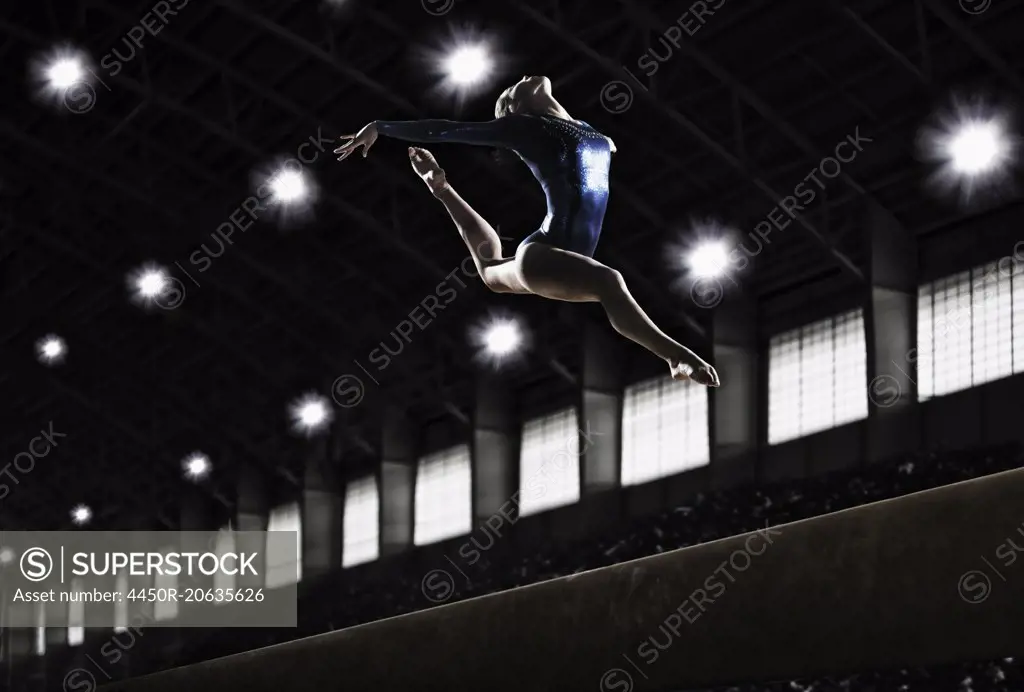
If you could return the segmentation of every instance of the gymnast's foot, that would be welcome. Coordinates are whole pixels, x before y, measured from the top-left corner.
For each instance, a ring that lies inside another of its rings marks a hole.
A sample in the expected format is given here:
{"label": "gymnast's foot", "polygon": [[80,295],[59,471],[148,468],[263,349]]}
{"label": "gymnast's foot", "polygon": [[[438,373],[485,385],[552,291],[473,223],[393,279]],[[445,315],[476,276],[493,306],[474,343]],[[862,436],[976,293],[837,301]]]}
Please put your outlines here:
{"label": "gymnast's foot", "polygon": [[445,174],[432,154],[423,148],[410,147],[408,151],[411,163],[414,170],[427,185],[432,194],[436,197],[448,187]]}
{"label": "gymnast's foot", "polygon": [[672,378],[676,380],[691,380],[698,384],[711,387],[716,387],[720,386],[720,381],[717,373],[711,365],[698,359],[697,361],[691,363],[683,360],[670,360],[668,361]]}

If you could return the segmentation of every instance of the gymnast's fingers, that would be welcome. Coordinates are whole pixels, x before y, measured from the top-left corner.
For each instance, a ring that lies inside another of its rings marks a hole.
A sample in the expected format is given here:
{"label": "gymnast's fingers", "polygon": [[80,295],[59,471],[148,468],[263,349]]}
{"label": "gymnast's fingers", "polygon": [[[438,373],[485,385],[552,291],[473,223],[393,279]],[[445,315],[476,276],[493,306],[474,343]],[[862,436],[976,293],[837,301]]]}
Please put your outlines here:
{"label": "gymnast's fingers", "polygon": [[705,381],[704,384],[710,387],[716,387],[720,386],[720,382],[717,373],[713,367],[709,366],[703,369],[702,376]]}
{"label": "gymnast's fingers", "polygon": [[354,135],[344,135],[341,139],[346,139],[351,140],[335,149],[333,153],[340,153],[347,148],[351,147],[354,143]]}

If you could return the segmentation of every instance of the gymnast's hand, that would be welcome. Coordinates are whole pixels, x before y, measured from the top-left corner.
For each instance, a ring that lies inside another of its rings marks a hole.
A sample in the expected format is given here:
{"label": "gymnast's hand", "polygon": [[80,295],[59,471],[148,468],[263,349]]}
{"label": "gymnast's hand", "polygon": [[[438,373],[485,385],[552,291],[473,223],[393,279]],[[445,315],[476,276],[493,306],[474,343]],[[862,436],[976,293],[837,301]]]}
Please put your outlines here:
{"label": "gymnast's hand", "polygon": [[709,363],[703,363],[694,368],[688,378],[698,384],[710,387],[720,387],[720,380],[716,370]]}
{"label": "gymnast's hand", "polygon": [[337,160],[341,162],[361,147],[363,150],[363,157],[365,158],[371,148],[378,138],[377,128],[375,123],[370,123],[362,128],[357,134],[342,135],[342,139],[352,140],[334,150],[334,153],[339,155]]}
{"label": "gymnast's hand", "polygon": [[669,364],[672,377],[677,380],[690,380],[701,385],[711,387],[720,387],[720,381],[717,371],[709,364],[687,350],[686,355],[678,360],[670,360]]}

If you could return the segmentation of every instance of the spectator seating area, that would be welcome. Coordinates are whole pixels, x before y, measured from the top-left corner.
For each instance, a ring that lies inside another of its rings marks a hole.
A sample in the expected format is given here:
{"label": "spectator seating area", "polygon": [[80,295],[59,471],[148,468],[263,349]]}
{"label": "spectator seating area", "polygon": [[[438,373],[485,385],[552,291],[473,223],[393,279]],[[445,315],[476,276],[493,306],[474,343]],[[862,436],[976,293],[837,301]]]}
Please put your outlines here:
{"label": "spectator seating area", "polygon": [[[1024,459],[1024,451],[1017,445],[977,450],[918,454],[889,462],[817,477],[696,495],[689,503],[594,538],[569,544],[534,545],[530,553],[521,552],[513,539],[477,537],[480,556],[462,579],[450,568],[458,583],[450,601],[517,587],[758,529],[778,525],[1019,467]],[[347,569],[303,587],[300,603],[300,627],[296,630],[183,630],[178,637],[173,630],[146,630],[144,639],[131,652],[131,676],[244,651],[305,636],[343,628],[433,606],[423,590],[423,578],[431,568],[445,565],[424,565],[423,557],[432,549],[428,546],[411,554]],[[729,692],[754,692],[759,690],[910,692],[980,692],[1024,689],[1024,673],[1017,662],[1007,659],[925,670],[864,672],[841,679],[799,681],[729,688]]]}

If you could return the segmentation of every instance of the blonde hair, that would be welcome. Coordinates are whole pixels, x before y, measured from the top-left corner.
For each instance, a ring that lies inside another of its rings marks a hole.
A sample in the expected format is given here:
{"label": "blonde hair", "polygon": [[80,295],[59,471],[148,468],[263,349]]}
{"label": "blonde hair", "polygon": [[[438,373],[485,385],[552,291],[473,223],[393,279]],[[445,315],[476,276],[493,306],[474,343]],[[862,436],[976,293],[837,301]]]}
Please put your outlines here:
{"label": "blonde hair", "polygon": [[512,93],[513,88],[509,87],[500,94],[495,104],[494,114],[496,120],[512,113],[512,106],[513,102]]}

